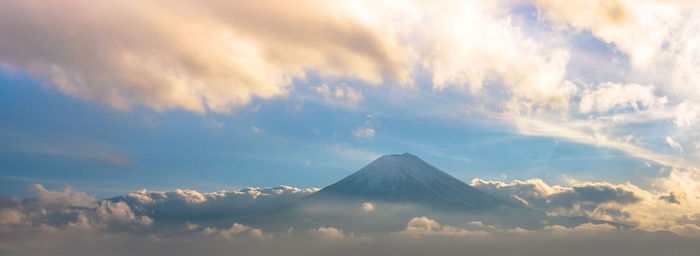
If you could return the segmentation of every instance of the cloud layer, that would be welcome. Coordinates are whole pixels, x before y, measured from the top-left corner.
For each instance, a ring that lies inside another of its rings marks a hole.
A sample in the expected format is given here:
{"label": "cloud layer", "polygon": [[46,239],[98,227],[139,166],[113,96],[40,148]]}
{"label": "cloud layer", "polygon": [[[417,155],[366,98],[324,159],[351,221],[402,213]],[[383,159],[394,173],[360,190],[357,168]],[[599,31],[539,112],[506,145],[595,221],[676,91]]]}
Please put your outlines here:
{"label": "cloud layer", "polygon": [[584,216],[596,219],[607,220],[630,225],[637,229],[649,231],[665,230],[684,235],[696,236],[700,234],[700,226],[686,220],[695,219],[695,215],[700,209],[695,199],[676,195],[684,192],[645,190],[631,184],[618,184],[570,181],[570,186],[551,186],[539,179],[533,179],[525,181],[516,180],[509,183],[498,181],[490,181],[475,179],[471,181],[472,186],[502,199],[522,204],[545,212],[549,215],[578,216]]}
{"label": "cloud layer", "polygon": [[[588,253],[609,253],[616,250],[622,255],[652,255],[666,250],[683,251],[696,249],[696,238],[689,239],[667,232],[650,232],[617,228],[611,225],[587,223],[571,227],[548,225],[541,229],[505,228],[472,221],[455,225],[442,224],[439,219],[423,216],[415,216],[406,222],[404,228],[388,234],[351,233],[337,227],[319,224],[313,229],[297,230],[292,226],[284,230],[266,230],[228,218],[226,225],[210,225],[201,221],[204,212],[220,211],[215,205],[226,200],[231,208],[246,208],[259,204],[269,207],[296,196],[308,194],[316,189],[306,190],[283,186],[275,188],[251,188],[228,192],[201,193],[189,190],[162,192],[137,191],[120,198],[97,200],[81,192],[68,188],[55,191],[46,189],[40,185],[32,185],[31,189],[36,195],[22,200],[0,197],[0,251],[5,255],[32,255],[49,253],[56,255],[131,253],[135,255],[163,254],[174,255],[190,255],[195,252],[216,255],[233,252],[257,255],[268,255],[272,252],[315,255],[363,251],[366,255],[384,254],[404,250],[406,255],[423,255],[427,251],[463,254],[464,250],[503,254],[509,252],[528,255],[551,254],[582,246],[575,251],[584,255]],[[645,204],[642,193],[630,187],[606,184],[587,184],[571,187],[549,186],[538,180],[506,184],[493,181],[474,180],[472,183],[500,197],[515,196],[534,207],[554,212],[563,209],[574,215],[574,210],[586,213],[615,204],[622,206]],[[690,227],[699,223],[697,214],[674,220],[678,224],[684,224],[686,229],[672,228],[677,234],[695,236]],[[200,216],[191,215],[176,224],[168,220],[166,216],[179,216],[176,212],[189,212]],[[171,224],[170,229],[156,228],[158,222]],[[390,209],[380,205],[372,211],[385,211]],[[567,198],[573,205],[557,199]],[[203,212],[191,212],[198,207]],[[199,224],[188,221],[200,219]],[[560,248],[551,244],[567,245]],[[169,215],[161,211],[174,212]],[[632,219],[637,213],[630,213]],[[76,246],[78,240],[84,242]]]}
{"label": "cloud layer", "polygon": [[[255,214],[280,207],[319,189],[302,189],[286,186],[270,188],[248,188],[240,190],[203,193],[192,190],[177,190],[169,192],[151,192],[144,190],[133,192],[121,197],[99,200],[68,187],[61,191],[46,190],[42,185],[35,184],[28,187],[35,196],[20,200],[0,196],[0,233],[4,235],[31,230],[81,228],[93,230],[151,232],[154,225],[167,230],[178,228],[186,230],[200,230],[204,228],[194,222],[215,220],[223,218],[227,220],[237,217]],[[202,231],[208,234],[217,233],[227,237],[247,231],[262,238],[262,231],[235,225],[227,229],[217,229],[213,227],[208,231]]]}
{"label": "cloud layer", "polygon": [[[165,3],[158,1],[110,1],[98,3],[75,1],[12,1],[5,3],[0,15],[0,30],[5,36],[0,43],[0,62],[5,69],[25,72],[68,94],[105,103],[117,109],[128,109],[135,105],[143,105],[158,110],[181,108],[198,112],[227,112],[256,98],[266,99],[288,95],[295,79],[304,79],[310,71],[324,77],[349,78],[371,84],[386,82],[412,87],[416,70],[425,69],[431,73],[433,85],[438,89],[454,85],[477,91],[488,81],[500,81],[521,97],[546,104],[565,105],[573,87],[563,79],[568,56],[565,50],[546,51],[512,25],[508,15],[501,10],[501,4],[478,1],[441,1],[435,2],[411,1],[399,4],[388,1],[325,1],[307,0],[290,3],[272,1],[238,2],[209,0],[196,2],[178,1]],[[346,97],[350,105],[362,97],[354,88],[329,89],[322,86],[318,90],[327,98]]]}

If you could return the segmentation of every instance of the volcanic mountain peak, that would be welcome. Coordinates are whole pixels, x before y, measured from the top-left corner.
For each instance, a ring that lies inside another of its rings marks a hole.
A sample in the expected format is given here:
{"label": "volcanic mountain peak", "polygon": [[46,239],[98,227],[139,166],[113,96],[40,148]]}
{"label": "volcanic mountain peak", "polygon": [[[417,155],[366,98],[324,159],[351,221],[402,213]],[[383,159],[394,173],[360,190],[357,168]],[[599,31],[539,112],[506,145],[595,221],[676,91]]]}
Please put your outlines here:
{"label": "volcanic mountain peak", "polygon": [[353,174],[325,188],[310,197],[315,198],[325,198],[342,197],[389,202],[406,203],[415,203],[433,207],[475,210],[482,210],[509,204],[474,188],[425,162],[416,156],[408,153],[402,154],[386,155],[377,159]]}
{"label": "volcanic mountain peak", "polygon": [[402,177],[424,180],[435,178],[433,175],[443,176],[447,174],[420,159],[416,156],[408,153],[396,154],[382,156],[369,164],[349,177],[357,179],[368,179],[370,187],[380,184],[382,179]]}

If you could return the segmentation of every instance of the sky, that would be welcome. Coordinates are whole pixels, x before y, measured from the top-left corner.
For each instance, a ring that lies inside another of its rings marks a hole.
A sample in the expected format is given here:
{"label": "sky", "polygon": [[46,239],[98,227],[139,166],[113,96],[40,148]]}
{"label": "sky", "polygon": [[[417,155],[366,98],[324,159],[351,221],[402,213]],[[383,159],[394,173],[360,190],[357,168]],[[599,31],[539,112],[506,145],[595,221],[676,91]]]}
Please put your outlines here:
{"label": "sky", "polygon": [[286,185],[298,188],[322,188],[350,174],[382,155],[409,152],[471,185],[517,193],[520,187],[535,188],[544,197],[593,185],[629,191],[639,199],[633,203],[607,204],[576,210],[601,219],[622,220],[605,213],[605,206],[630,213],[626,218],[651,231],[668,230],[678,234],[700,234],[700,168],[700,29],[700,8],[695,1],[628,0],[376,1],[156,1],[129,0],[123,1],[8,0],[0,4],[0,138],[0,194],[10,198],[27,198],[69,187],[97,200],[146,189],[150,191],[188,190],[206,192]]}

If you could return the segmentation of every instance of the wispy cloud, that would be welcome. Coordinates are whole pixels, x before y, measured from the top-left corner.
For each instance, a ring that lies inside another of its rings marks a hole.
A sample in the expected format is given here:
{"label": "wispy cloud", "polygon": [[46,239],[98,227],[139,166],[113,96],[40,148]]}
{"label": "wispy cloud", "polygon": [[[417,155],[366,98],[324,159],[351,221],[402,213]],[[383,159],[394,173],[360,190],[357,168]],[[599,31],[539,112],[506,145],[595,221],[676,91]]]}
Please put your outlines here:
{"label": "wispy cloud", "polygon": [[326,103],[333,105],[343,106],[349,108],[356,108],[363,99],[364,98],[362,93],[360,90],[343,84],[334,86],[330,86],[324,83],[312,89],[321,95]]}
{"label": "wispy cloud", "polygon": [[64,157],[94,160],[110,164],[117,165],[127,164],[131,162],[130,158],[112,145],[106,143],[83,137],[77,136],[62,136],[58,135],[54,136],[47,135],[39,136],[8,130],[0,130],[0,151],[9,152]]}
{"label": "wispy cloud", "polygon": [[375,136],[375,131],[373,128],[365,127],[357,128],[352,131],[352,133],[355,137],[360,138],[371,138]]}

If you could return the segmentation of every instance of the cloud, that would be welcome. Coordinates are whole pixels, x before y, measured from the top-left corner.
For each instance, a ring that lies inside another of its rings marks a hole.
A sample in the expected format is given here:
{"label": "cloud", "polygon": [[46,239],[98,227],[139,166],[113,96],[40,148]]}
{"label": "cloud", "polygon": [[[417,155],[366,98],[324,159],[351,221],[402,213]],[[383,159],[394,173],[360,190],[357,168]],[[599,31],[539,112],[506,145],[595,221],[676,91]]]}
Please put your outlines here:
{"label": "cloud", "polygon": [[138,216],[133,212],[131,207],[127,203],[123,202],[116,202],[102,201],[96,211],[99,218],[109,221],[110,220],[114,220],[119,221],[125,223],[132,223],[143,226],[147,226],[152,225],[153,221],[150,217],[146,216]]}
{"label": "cloud", "polygon": [[[232,239],[219,239],[220,236],[206,236],[199,234],[179,234],[164,236],[119,233],[115,234],[98,233],[75,230],[47,231],[8,237],[0,241],[0,247],[6,255],[100,255],[113,256],[126,254],[133,255],[190,255],[194,253],[219,256],[235,254],[256,255],[387,255],[387,253],[410,256],[434,254],[447,255],[462,255],[466,253],[482,255],[553,255],[561,254],[574,255],[657,255],[670,251],[684,255],[693,255],[696,251],[697,243],[696,239],[686,239],[664,233],[653,233],[610,231],[582,232],[550,231],[524,234],[506,233],[485,237],[473,236],[383,236],[358,238],[353,237],[319,240],[300,236],[286,237],[276,236],[272,239],[260,240],[248,236],[243,233]],[[76,245],[75,241],[81,241],[80,245]]]}
{"label": "cloud", "polygon": [[0,197],[0,235],[17,232],[32,232],[38,228],[59,230],[82,229],[92,232],[143,232],[150,228],[166,229],[179,228],[189,231],[197,231],[203,226],[210,231],[226,238],[234,237],[242,228],[252,237],[258,239],[269,238],[260,229],[237,225],[230,228],[219,228],[210,225],[218,220],[230,220],[243,216],[260,213],[270,209],[275,209],[318,190],[319,189],[302,189],[286,186],[280,186],[272,188],[249,188],[227,192],[201,193],[197,191],[176,189],[168,192],[151,192],[144,190],[133,192],[121,197],[99,200],[68,187],[60,191],[48,190],[41,185],[37,184],[28,187],[34,195],[23,200]]}
{"label": "cloud", "polygon": [[193,190],[176,189],[172,191],[151,191],[143,190],[132,192],[120,197],[107,199],[112,202],[123,202],[127,204],[140,214],[147,215],[157,221],[161,219],[183,223],[192,221],[191,216],[197,216],[201,220],[224,218],[231,218],[259,213],[282,206],[317,191],[317,187],[304,189],[281,185],[282,186],[263,188],[251,187],[239,190],[211,192],[204,193]]}
{"label": "cloud", "polygon": [[512,237],[532,236],[543,237],[548,237],[550,232],[561,234],[563,233],[570,234],[600,233],[602,232],[621,231],[618,228],[609,224],[601,224],[585,223],[572,227],[567,227],[556,225],[546,226],[540,230],[528,230],[520,228],[502,228],[491,225],[486,225],[479,221],[472,221],[459,226],[442,225],[436,220],[424,216],[422,217],[415,217],[410,220],[404,230],[394,233],[397,235],[412,237],[426,237],[435,236],[460,237],[464,236],[479,237],[484,241],[489,241],[482,239],[487,238],[501,239]]}
{"label": "cloud", "polygon": [[658,97],[654,94],[655,86],[647,85],[629,84],[623,85],[608,82],[600,85],[594,90],[588,90],[584,91],[579,104],[579,109],[582,113],[597,112],[606,112],[615,109],[631,108],[637,110],[643,107],[663,106],[668,100],[664,97]]}
{"label": "cloud", "polygon": [[327,227],[321,226],[320,228],[314,229],[309,230],[309,234],[314,237],[329,239],[340,239],[345,237],[345,235],[342,229],[340,229],[333,227]]}
{"label": "cloud", "polygon": [[700,104],[685,101],[678,105],[676,109],[675,117],[674,122],[678,127],[690,127],[696,124],[700,118]]}
{"label": "cloud", "polygon": [[212,129],[218,130],[222,129],[224,125],[223,123],[212,118],[207,118],[205,121],[206,126]]}
{"label": "cloud", "polygon": [[420,58],[424,67],[431,71],[433,88],[442,89],[452,86],[469,88],[471,92],[480,92],[483,87],[495,82],[504,85],[514,99],[538,105],[545,105],[557,108],[567,107],[570,95],[576,90],[564,77],[565,69],[569,56],[566,50],[557,48],[544,50],[543,46],[523,34],[519,28],[512,25],[510,17],[505,11],[504,3],[476,1],[467,1],[455,2],[448,1],[434,3],[423,8],[421,24],[417,26],[419,33],[427,36],[418,36]]}
{"label": "cloud", "polygon": [[543,10],[547,18],[561,25],[567,25],[579,29],[589,30],[595,35],[606,41],[615,43],[617,47],[629,54],[635,64],[642,65],[652,60],[655,55],[662,49],[664,43],[674,39],[674,33],[668,33],[673,29],[680,26],[680,21],[690,13],[683,12],[684,5],[689,4],[682,1],[673,2],[652,0],[638,1],[585,1],[537,0],[537,4]]}
{"label": "cloud", "polygon": [[50,134],[44,134],[40,135],[11,130],[0,129],[0,152],[11,152],[27,154],[34,154],[52,157],[65,157],[91,160],[113,165],[121,165],[131,163],[130,157],[114,146],[100,141],[80,136],[53,136]]}
{"label": "cloud", "polygon": [[530,207],[544,211],[550,214],[560,214],[576,216],[590,216],[596,209],[604,207],[609,204],[626,205],[636,203],[642,200],[639,196],[635,195],[635,191],[631,189],[632,185],[620,186],[604,183],[585,183],[576,185],[572,187],[550,186],[538,178],[525,181],[514,180],[510,183],[506,183],[498,181],[487,181],[479,179],[474,179],[471,183],[472,186],[497,197],[518,203],[522,203]]}
{"label": "cloud", "polygon": [[264,239],[265,237],[261,229],[256,228],[252,228],[249,226],[237,223],[233,223],[230,228],[226,229],[222,229],[220,230],[214,227],[209,227],[205,228],[202,232],[205,236],[218,235],[226,239],[231,240],[240,235],[246,233],[251,237],[257,239]]}
{"label": "cloud", "polygon": [[362,205],[362,209],[365,211],[374,211],[375,209],[375,208],[374,204],[373,204],[369,202],[364,202]]}
{"label": "cloud", "polygon": [[251,127],[251,131],[252,131],[256,134],[262,134],[264,131],[260,128],[256,126],[251,126],[250,129]]}
{"label": "cloud", "polygon": [[570,228],[565,227],[557,225],[552,226],[548,226],[544,228],[545,231],[562,232],[582,231],[585,232],[601,232],[617,230],[617,228],[609,224],[601,224],[585,223],[578,226]]}
{"label": "cloud", "polygon": [[387,77],[403,82],[409,79],[408,61],[402,48],[392,34],[387,33],[388,25],[360,15],[371,6],[359,6],[353,10],[350,2],[332,2],[309,0],[296,3],[258,2],[247,3],[210,0],[196,3],[180,1],[165,4],[158,1],[117,1],[100,4],[76,1],[13,1],[7,3],[0,14],[0,30],[4,35],[0,50],[0,62],[7,68],[19,70],[46,81],[64,93],[87,99],[98,100],[118,109],[129,109],[133,104],[144,105],[159,110],[178,108],[199,112],[209,111],[224,112],[247,103],[254,97],[267,99],[287,95],[293,79],[304,79],[307,71],[314,70],[325,76],[342,76],[355,78],[377,84]]}
{"label": "cloud", "polygon": [[138,230],[151,225],[154,221],[147,216],[135,213],[131,207],[123,202],[98,201],[82,192],[76,191],[68,186],[61,191],[48,190],[39,184],[32,184],[28,189],[35,195],[21,200],[2,197],[0,201],[0,234],[18,232],[30,232],[37,229],[71,229],[94,230],[122,230],[127,229]]}
{"label": "cloud", "polygon": [[[551,0],[536,0],[536,4],[546,19],[564,30],[589,31],[596,37],[611,44],[630,58],[633,67],[643,77],[653,77],[649,79],[664,84],[663,92],[678,98],[698,101],[698,97],[690,93],[698,90],[699,78],[700,51],[696,44],[700,37],[697,32],[700,27],[700,21],[696,18],[700,12],[700,8],[692,1],[635,0],[593,1],[577,0],[573,1]],[[632,76],[632,80],[640,79]]]}
{"label": "cloud", "polygon": [[[473,93],[492,82],[504,84],[514,96],[538,104],[565,106],[574,88],[564,77],[569,54],[563,49],[545,49],[515,26],[507,12],[508,3],[445,0],[436,2],[410,1],[399,4],[389,1],[329,1],[308,0],[286,3],[263,1],[247,2],[210,0],[193,2],[119,1],[100,3],[73,1],[26,1],[12,0],[0,12],[0,33],[6,35],[0,42],[0,63],[5,69],[27,73],[66,94],[103,103],[123,111],[139,104],[157,110],[180,108],[201,113],[208,111],[226,112],[249,103],[255,98],[268,99],[288,96],[293,90],[293,82],[305,80],[309,72],[324,78],[346,78],[369,84],[397,84],[404,88],[414,86],[417,72],[428,72],[434,88],[440,90],[448,87],[469,88]],[[315,89],[328,101],[354,107],[362,98],[362,93],[355,87],[340,85],[332,87],[324,83]]]}
{"label": "cloud", "polygon": [[355,137],[360,138],[370,138],[374,137],[375,133],[375,130],[372,128],[366,127],[364,128],[358,128],[353,130],[352,132]]}
{"label": "cloud", "polygon": [[189,231],[194,230],[196,230],[199,226],[199,225],[187,222],[186,224],[185,222],[185,229]]}
{"label": "cloud", "polygon": [[617,184],[570,181],[570,186],[551,186],[539,179],[533,179],[525,181],[516,180],[509,183],[476,179],[472,180],[471,185],[496,197],[513,202],[526,204],[531,207],[545,212],[549,215],[582,216],[632,225],[637,229],[649,231],[665,230],[675,232],[674,230],[684,230],[682,234],[688,234],[687,229],[679,229],[678,226],[687,224],[684,220],[687,216],[700,212],[700,208],[696,203],[697,198],[686,196],[697,193],[699,187],[693,178],[687,177],[688,172],[674,170],[665,178],[660,178],[654,183],[654,190],[645,190],[631,184]]}
{"label": "cloud", "polygon": [[336,105],[343,106],[349,108],[356,108],[363,99],[364,98],[362,92],[358,89],[353,88],[343,84],[331,87],[324,83],[312,89],[322,96],[325,102],[332,105]]}
{"label": "cloud", "polygon": [[[76,227],[104,230],[125,230],[136,231],[148,227],[178,226],[180,230],[195,231],[205,227],[218,232],[223,230],[236,231],[220,225],[245,218],[249,219],[271,210],[280,208],[319,189],[302,189],[286,186],[270,188],[247,188],[239,190],[202,193],[194,190],[178,189],[164,192],[143,190],[132,192],[120,197],[98,200],[68,187],[60,191],[47,190],[42,185],[34,185],[30,188],[36,195],[23,200],[0,198],[0,229],[5,230],[25,229],[40,226],[62,229]],[[471,185],[491,195],[543,211],[550,215],[581,216],[627,224],[641,230],[651,231],[664,230],[688,234],[693,214],[700,212],[695,194],[700,187],[687,172],[672,170],[668,177],[657,181],[654,190],[645,190],[631,184],[618,184],[569,181],[569,186],[549,185],[541,180],[513,181],[509,183],[476,179],[472,180]],[[410,223],[408,230],[424,230],[436,235],[457,234],[468,234],[472,231],[490,231],[482,225],[466,224],[461,226],[433,224],[425,219],[418,219]],[[366,214],[375,213],[381,216],[389,213],[384,211],[376,212],[376,205],[365,201],[358,210]],[[267,239],[267,234],[250,228],[250,236]],[[389,212],[402,208],[388,207]]]}
{"label": "cloud", "polygon": [[682,146],[671,137],[670,136],[666,136],[665,139],[666,139],[666,143],[671,147],[676,150],[680,152],[683,152],[684,150]]}
{"label": "cloud", "polygon": [[355,159],[365,161],[373,161],[381,156],[379,153],[365,151],[350,147],[346,142],[342,144],[338,144],[334,145],[331,149],[339,155],[346,158]]}
{"label": "cloud", "polygon": [[[550,225],[540,230],[501,227],[474,221],[453,225],[441,224],[438,218],[423,216],[406,218],[405,226],[392,233],[364,233],[357,236],[335,226],[323,225],[299,233],[290,227],[265,230],[236,221],[229,222],[225,225],[200,225],[187,222],[182,226],[170,221],[158,222],[158,218],[146,226],[139,222],[139,213],[127,210],[133,208],[122,201],[96,201],[83,193],[68,188],[58,191],[48,190],[40,186],[34,186],[35,196],[23,200],[0,197],[0,250],[9,255],[68,255],[85,254],[118,255],[125,254],[190,255],[193,251],[210,255],[226,255],[232,253],[271,255],[278,254],[326,255],[330,252],[351,255],[384,255],[388,251],[405,255],[423,255],[427,252],[454,252],[458,254],[466,251],[500,255],[510,251],[523,255],[546,255],[581,247],[583,256],[598,252],[583,250],[592,248],[608,253],[621,246],[626,247],[623,254],[644,255],[630,252],[637,249],[650,255],[657,255],[659,250],[687,250],[694,253],[697,243],[695,237],[686,239],[668,232],[649,232],[621,229],[608,224],[596,224],[588,223],[570,227]],[[175,197],[189,204],[203,204],[213,199],[210,194],[182,190],[151,197],[143,202],[155,203],[159,200],[168,200],[161,196]],[[685,215],[669,225],[668,230],[686,236],[700,236],[698,214]],[[247,196],[257,195],[258,199],[290,189],[268,189],[266,193],[256,189],[247,190]],[[541,191],[558,192],[558,187],[541,185]],[[363,225],[372,225],[372,219],[362,218]],[[102,219],[99,210],[111,217]],[[191,215],[192,219],[199,219],[205,215]],[[659,206],[649,206],[659,210]],[[76,241],[82,241],[77,247]],[[323,244],[317,239],[324,239]],[[558,245],[562,248],[552,248]]]}
{"label": "cloud", "polygon": [[523,234],[530,232],[521,228],[509,229],[500,229],[491,225],[486,225],[479,221],[473,221],[460,226],[442,225],[436,220],[423,216],[421,217],[414,217],[408,222],[405,229],[399,232],[396,232],[395,235],[413,237],[464,237],[462,236],[489,238],[495,235],[503,233]]}
{"label": "cloud", "polygon": [[672,191],[669,195],[665,195],[659,196],[660,201],[661,200],[664,200],[670,203],[680,204],[680,203],[677,199],[674,193]]}

